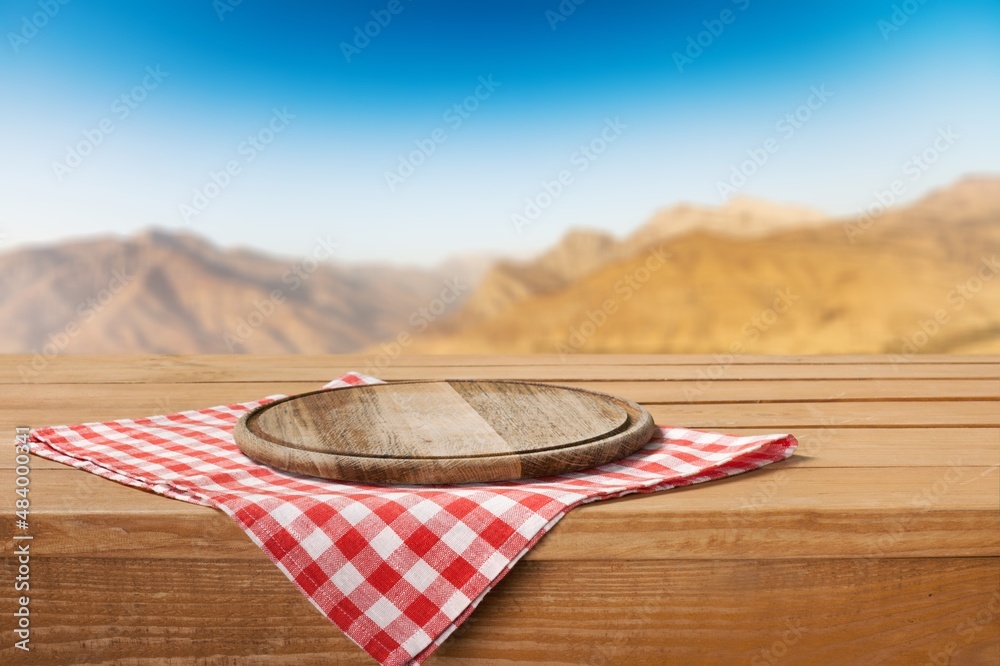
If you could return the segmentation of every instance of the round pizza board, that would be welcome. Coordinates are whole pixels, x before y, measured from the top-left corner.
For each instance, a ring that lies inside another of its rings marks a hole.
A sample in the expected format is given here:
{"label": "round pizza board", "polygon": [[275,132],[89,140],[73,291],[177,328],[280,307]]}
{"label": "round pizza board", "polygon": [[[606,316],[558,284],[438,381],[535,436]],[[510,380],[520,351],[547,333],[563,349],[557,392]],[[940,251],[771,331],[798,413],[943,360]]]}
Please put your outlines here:
{"label": "round pizza board", "polygon": [[507,381],[432,381],[379,384],[323,390],[284,398],[261,406],[243,415],[233,434],[241,451],[254,460],[283,470],[325,478],[375,484],[441,484],[501,481],[553,475],[594,467],[629,455],[648,442],[657,429],[650,414],[636,403],[607,394],[547,384]]}

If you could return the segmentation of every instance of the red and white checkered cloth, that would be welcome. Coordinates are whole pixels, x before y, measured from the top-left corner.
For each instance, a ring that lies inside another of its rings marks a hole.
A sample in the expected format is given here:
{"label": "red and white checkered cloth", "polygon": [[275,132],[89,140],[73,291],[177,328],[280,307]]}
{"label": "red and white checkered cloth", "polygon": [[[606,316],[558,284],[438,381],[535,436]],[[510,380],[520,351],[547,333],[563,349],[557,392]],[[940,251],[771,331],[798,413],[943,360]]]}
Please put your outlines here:
{"label": "red and white checkered cloth", "polygon": [[[666,427],[640,451],[624,459],[594,469],[535,480],[470,485],[389,487],[335,482],[279,471],[252,461],[238,450],[231,433],[238,418],[249,410],[282,396],[271,396],[258,401],[138,419],[40,428],[31,432],[32,452],[119,482],[189,502],[216,507],[230,515],[321,612],[382,665],[420,664],[469,616],[484,597],[537,541],[574,507],[587,502],[638,492],[663,490],[738,474],[789,457],[798,444],[791,435],[733,436]],[[380,381],[352,372],[327,385],[330,389]]]}

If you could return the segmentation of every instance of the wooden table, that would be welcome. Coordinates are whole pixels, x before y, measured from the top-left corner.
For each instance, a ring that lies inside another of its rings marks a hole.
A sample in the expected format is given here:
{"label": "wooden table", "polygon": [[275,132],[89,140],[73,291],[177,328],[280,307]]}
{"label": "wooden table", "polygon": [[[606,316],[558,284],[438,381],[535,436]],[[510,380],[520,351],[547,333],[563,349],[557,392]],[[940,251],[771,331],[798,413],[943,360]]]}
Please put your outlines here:
{"label": "wooden table", "polygon": [[[616,393],[644,403],[659,423],[739,433],[793,432],[801,443],[794,458],[749,474],[685,489],[597,503],[572,511],[512,572],[428,664],[827,664],[998,664],[1000,656],[1000,357],[806,357],[580,356],[563,359],[555,356],[398,358],[378,373],[385,379],[500,378],[551,381]],[[0,457],[3,539],[1,661],[11,663],[246,664],[368,664],[370,660],[312,607],[223,513],[136,490],[38,458],[31,459],[31,654],[14,649],[11,626],[17,564],[12,554],[14,476],[11,446]],[[29,357],[0,357],[2,428],[12,437],[15,424],[35,426],[146,415],[309,390],[347,370],[365,368],[367,357],[56,357],[25,384],[17,372]]]}

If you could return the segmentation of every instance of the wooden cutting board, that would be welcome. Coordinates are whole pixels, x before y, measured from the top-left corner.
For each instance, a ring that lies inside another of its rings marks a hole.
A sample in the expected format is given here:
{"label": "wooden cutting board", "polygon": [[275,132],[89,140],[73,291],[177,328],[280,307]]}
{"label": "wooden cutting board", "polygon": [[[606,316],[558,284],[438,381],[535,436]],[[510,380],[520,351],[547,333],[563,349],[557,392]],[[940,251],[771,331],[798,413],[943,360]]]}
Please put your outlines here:
{"label": "wooden cutting board", "polygon": [[656,430],[650,413],[636,403],[606,394],[555,385],[507,381],[437,381],[392,383],[323,390],[284,398],[252,410],[240,419],[233,433],[240,449],[250,458],[283,470],[333,479],[380,484],[437,484],[499,481],[552,475],[589,468],[624,457],[642,447]]}

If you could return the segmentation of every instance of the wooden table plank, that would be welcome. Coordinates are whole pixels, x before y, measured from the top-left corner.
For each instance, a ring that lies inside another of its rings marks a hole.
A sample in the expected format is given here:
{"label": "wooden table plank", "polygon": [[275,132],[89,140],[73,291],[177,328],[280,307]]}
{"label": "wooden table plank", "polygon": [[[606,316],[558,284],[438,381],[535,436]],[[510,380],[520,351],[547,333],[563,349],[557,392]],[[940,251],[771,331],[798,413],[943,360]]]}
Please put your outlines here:
{"label": "wooden table plank", "polygon": [[[652,380],[726,381],[753,379],[774,380],[805,379],[946,379],[951,378],[1000,379],[1000,359],[969,363],[921,362],[919,356],[893,362],[882,356],[878,362],[848,363],[737,363],[734,357],[720,357],[701,363],[676,364],[578,363],[568,356],[565,363],[542,365],[497,361],[487,365],[446,365],[406,366],[394,363],[384,368],[371,368],[372,373],[387,380],[442,379],[513,379],[547,381]],[[29,356],[0,356],[0,384],[49,383],[136,383],[246,381],[309,381],[323,383],[344,372],[367,369],[356,359],[338,356],[254,356],[251,363],[246,356],[152,357],[131,357],[73,356],[58,356],[32,371]]]}
{"label": "wooden table plank", "polygon": [[[676,404],[671,405],[655,404],[646,405],[657,424],[715,430],[742,427],[770,428],[774,432],[783,432],[796,428],[823,427],[853,428],[860,427],[943,427],[958,426],[994,428],[1000,426],[1000,403],[993,401],[867,402],[746,403]],[[59,410],[57,416],[51,407],[30,406],[17,409],[0,406],[0,423],[30,424],[67,424],[123,418],[124,413],[118,405],[106,404],[94,407],[73,404]]]}
{"label": "wooden table plank", "polygon": [[737,427],[763,427],[783,431],[800,427],[831,426],[842,428],[865,427],[963,426],[972,427],[1000,427],[1000,404],[995,401],[933,401],[929,402],[877,402],[725,404],[673,405],[650,405],[649,410],[658,424],[676,424],[697,429],[725,429]]}
{"label": "wooden table plank", "polygon": [[[962,463],[968,466],[992,467],[1000,464],[1000,428],[974,428],[952,427],[926,428],[839,428],[828,426],[819,428],[794,428],[792,432],[800,443],[794,459],[805,467],[944,467],[956,458],[956,452],[960,452]],[[0,469],[12,469],[14,465],[14,447],[0,447]],[[33,469],[70,469],[63,465],[40,457],[33,457],[30,462]],[[728,428],[732,434],[768,434],[773,430],[766,427]],[[12,433],[14,425],[0,422],[0,430]]]}
{"label": "wooden table plank", "polygon": [[[778,381],[759,380],[702,382],[686,381],[568,381],[565,385],[618,395],[644,404],[773,402],[916,401],[947,400],[1000,400],[1000,380],[978,379],[911,380],[877,379],[865,381],[814,379]],[[13,410],[31,407],[64,407],[69,400],[83,404],[111,404],[130,413],[141,408],[168,411],[247,401],[274,394],[293,394],[316,390],[323,385],[317,381],[242,382],[131,384],[114,383],[81,385],[64,383],[23,385],[5,399],[4,405]]]}
{"label": "wooden table plank", "polygon": [[[533,559],[682,559],[694,556],[715,558],[866,557],[876,552],[888,557],[1000,556],[1000,502],[997,469],[964,466],[899,468],[888,474],[886,468],[822,469],[801,468],[791,460],[749,474],[703,485],[591,504],[576,509],[526,557]],[[34,547],[39,556],[65,555],[103,557],[156,552],[158,557],[203,557],[205,548],[215,548],[221,557],[257,555],[256,549],[226,516],[214,510],[164,498],[74,470],[35,469],[32,473],[32,526],[38,537]],[[0,524],[13,531],[13,498],[4,498]],[[877,545],[884,535],[893,533],[891,544]],[[10,482],[11,471],[0,472],[0,482]],[[894,534],[901,525],[906,532]]]}
{"label": "wooden table plank", "polygon": [[[945,653],[945,663],[996,664],[1000,658],[1000,581],[994,560],[982,558],[891,559],[876,560],[860,571],[851,560],[815,560],[619,562],[610,576],[606,562],[522,562],[489,594],[465,624],[426,663],[430,666],[495,666],[514,663],[611,665],[616,664],[840,664],[865,665],[933,663],[930,657]],[[171,664],[288,666],[367,665],[374,663],[310,605],[269,561],[247,562],[206,557],[195,562],[145,558],[37,560],[32,574],[47,584],[33,603],[34,660],[15,653],[10,641],[0,646],[0,661],[43,663],[106,664]],[[13,607],[11,586],[4,586],[0,596],[5,608]],[[0,572],[9,581],[15,569],[4,559]]]}
{"label": "wooden table plank", "polygon": [[[623,366],[693,365],[704,366],[721,363],[740,365],[761,365],[898,364],[902,361],[924,364],[1000,364],[1000,354],[923,354],[908,356],[873,354],[782,355],[772,354],[745,354],[741,355],[713,354],[522,354],[390,355],[381,350],[366,354],[340,354],[335,356],[341,363],[363,367],[502,366],[521,365],[525,366],[592,365]],[[0,354],[0,375],[5,371],[14,372],[21,366],[37,370],[56,371],[60,368],[89,368],[100,371],[109,365],[134,364],[145,368],[160,367],[177,363],[214,364],[249,358],[241,354],[209,354],[194,356],[147,354],[60,354],[44,357],[28,354]],[[251,356],[267,364],[278,362],[289,367],[308,368],[318,360],[327,361],[334,356],[327,355],[272,354]]]}
{"label": "wooden table plank", "polygon": [[[572,511],[514,570],[428,664],[496,664],[513,660],[568,663],[809,663],[998,663],[1000,649],[1000,356],[893,358],[886,356],[837,357],[585,356],[551,357],[399,357],[378,375],[391,379],[508,377],[563,382],[621,394],[647,404],[659,422],[748,434],[790,429],[802,442],[794,458],[755,472],[699,486],[590,504]],[[153,663],[171,657],[178,663],[346,664],[371,662],[311,607],[229,518],[216,510],[169,500],[34,457],[32,464],[33,575],[46,582],[37,599],[34,638],[49,661]],[[26,385],[15,373],[26,357],[0,357],[0,383],[11,385],[0,413],[0,427],[132,417],[311,389],[345,370],[362,369],[371,357],[57,357]],[[0,447],[0,486],[12,487],[12,450]],[[13,496],[2,494],[0,524],[10,533]],[[7,541],[0,565],[8,575],[13,565]],[[802,622],[795,635],[785,621]]]}

